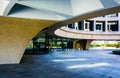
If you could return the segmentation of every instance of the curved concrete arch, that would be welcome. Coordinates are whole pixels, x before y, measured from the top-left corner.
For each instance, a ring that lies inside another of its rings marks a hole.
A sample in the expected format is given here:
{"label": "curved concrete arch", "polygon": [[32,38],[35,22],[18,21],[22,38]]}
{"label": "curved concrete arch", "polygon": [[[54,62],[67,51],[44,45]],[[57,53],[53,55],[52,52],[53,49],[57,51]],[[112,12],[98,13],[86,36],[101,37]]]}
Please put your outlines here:
{"label": "curved concrete arch", "polygon": [[58,21],[47,20],[43,20],[27,19],[18,18],[2,17],[0,15],[0,64],[6,64],[19,63],[27,46],[30,40],[32,40],[33,37],[37,34],[38,34],[38,32],[51,25],[57,22]]}

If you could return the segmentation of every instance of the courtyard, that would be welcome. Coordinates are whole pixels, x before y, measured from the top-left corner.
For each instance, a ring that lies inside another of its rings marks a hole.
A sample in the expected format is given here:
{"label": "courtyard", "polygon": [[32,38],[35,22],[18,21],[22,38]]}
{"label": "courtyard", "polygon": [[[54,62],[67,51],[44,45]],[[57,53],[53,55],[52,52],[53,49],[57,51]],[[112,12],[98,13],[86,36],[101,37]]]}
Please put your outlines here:
{"label": "courtyard", "polygon": [[119,71],[120,73],[120,55],[117,55],[113,54],[111,50],[96,50],[82,51],[73,49],[61,51],[57,51],[57,50],[48,54],[38,55],[24,55],[22,59],[20,64],[7,64],[0,65],[0,78],[119,78],[120,76]]}

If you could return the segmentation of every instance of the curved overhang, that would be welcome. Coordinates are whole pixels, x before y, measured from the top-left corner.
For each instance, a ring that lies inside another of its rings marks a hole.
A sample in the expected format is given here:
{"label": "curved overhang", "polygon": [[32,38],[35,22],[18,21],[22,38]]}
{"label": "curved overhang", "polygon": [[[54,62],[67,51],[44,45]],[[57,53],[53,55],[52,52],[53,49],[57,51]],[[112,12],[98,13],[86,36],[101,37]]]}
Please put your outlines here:
{"label": "curved overhang", "polygon": [[56,35],[59,36],[68,38],[77,39],[84,39],[97,40],[120,40],[120,32],[94,32],[90,31],[92,32],[88,31],[79,31],[78,29],[78,31],[74,29],[69,30],[63,29],[57,29],[55,32]]}
{"label": "curved overhang", "polygon": [[[89,13],[94,12],[105,9],[108,9],[114,7],[120,6],[120,4],[119,0],[93,0],[95,1],[89,0],[50,0],[52,1],[48,0],[1,0],[1,6],[0,11],[1,15],[7,15],[12,17],[27,18],[42,19],[47,20],[49,19],[45,18],[44,17],[49,16],[49,15],[54,17],[56,16],[56,18],[54,18],[50,19],[52,20],[56,20],[57,17],[58,20],[61,21],[65,21],[65,20],[81,16],[81,15],[85,15]],[[26,6],[30,8],[27,10],[19,10],[19,6],[17,12],[13,12],[9,14],[9,13],[12,7],[12,9],[14,9],[14,5],[17,4],[18,4],[22,6]],[[42,17],[41,16],[39,17],[32,17],[37,14],[44,16]],[[26,14],[28,14],[28,17],[27,15],[23,15],[26,11]],[[33,13],[29,15],[30,12],[32,12]],[[97,16],[93,16],[91,17],[95,17]],[[103,15],[103,14],[104,13],[100,14]],[[41,14],[44,13],[46,14]],[[28,10],[29,12],[27,12]]]}

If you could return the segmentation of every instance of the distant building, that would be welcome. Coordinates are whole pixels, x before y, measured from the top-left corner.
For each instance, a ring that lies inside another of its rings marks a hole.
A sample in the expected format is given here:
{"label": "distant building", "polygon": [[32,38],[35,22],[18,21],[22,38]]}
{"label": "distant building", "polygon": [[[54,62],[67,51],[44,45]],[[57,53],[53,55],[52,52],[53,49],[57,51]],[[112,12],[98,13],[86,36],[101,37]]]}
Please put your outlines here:
{"label": "distant building", "polygon": [[104,16],[94,18],[90,19],[77,22],[70,24],[66,26],[65,27],[78,30],[88,31],[103,32],[116,32],[120,31],[120,13],[115,13],[117,14],[112,14]]}

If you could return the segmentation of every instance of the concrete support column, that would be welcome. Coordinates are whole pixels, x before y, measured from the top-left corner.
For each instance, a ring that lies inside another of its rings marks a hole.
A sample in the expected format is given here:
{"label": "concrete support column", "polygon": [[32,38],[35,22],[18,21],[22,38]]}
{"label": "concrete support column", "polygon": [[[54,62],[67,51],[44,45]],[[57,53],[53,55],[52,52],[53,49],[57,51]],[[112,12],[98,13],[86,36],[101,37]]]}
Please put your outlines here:
{"label": "concrete support column", "polygon": [[78,30],[79,29],[78,26],[78,22],[75,22],[74,25],[75,25],[75,29]]}
{"label": "concrete support column", "polygon": [[68,25],[64,26],[67,28],[68,28]]}
{"label": "concrete support column", "polygon": [[89,50],[90,44],[93,40],[88,40],[87,39],[86,44],[85,50]]}
{"label": "concrete support column", "polygon": [[96,31],[96,20],[94,20],[93,23],[93,31]]}
{"label": "concrete support column", "polygon": [[118,13],[118,30],[120,33],[120,13]]}
{"label": "concrete support column", "polygon": [[119,18],[118,23],[118,30],[120,33],[120,13],[118,13],[118,20]]}
{"label": "concrete support column", "polygon": [[83,20],[82,23],[82,30],[85,30],[85,20]]}
{"label": "concrete support column", "polygon": [[89,50],[90,43],[94,40],[75,40],[73,43],[73,48],[83,50]]}
{"label": "concrete support column", "polygon": [[120,18],[120,13],[118,13],[118,17]]}
{"label": "concrete support column", "polygon": [[75,23],[72,23],[72,28],[75,29]]}
{"label": "concrete support column", "polygon": [[105,32],[108,32],[108,21],[106,19],[105,24]]}

